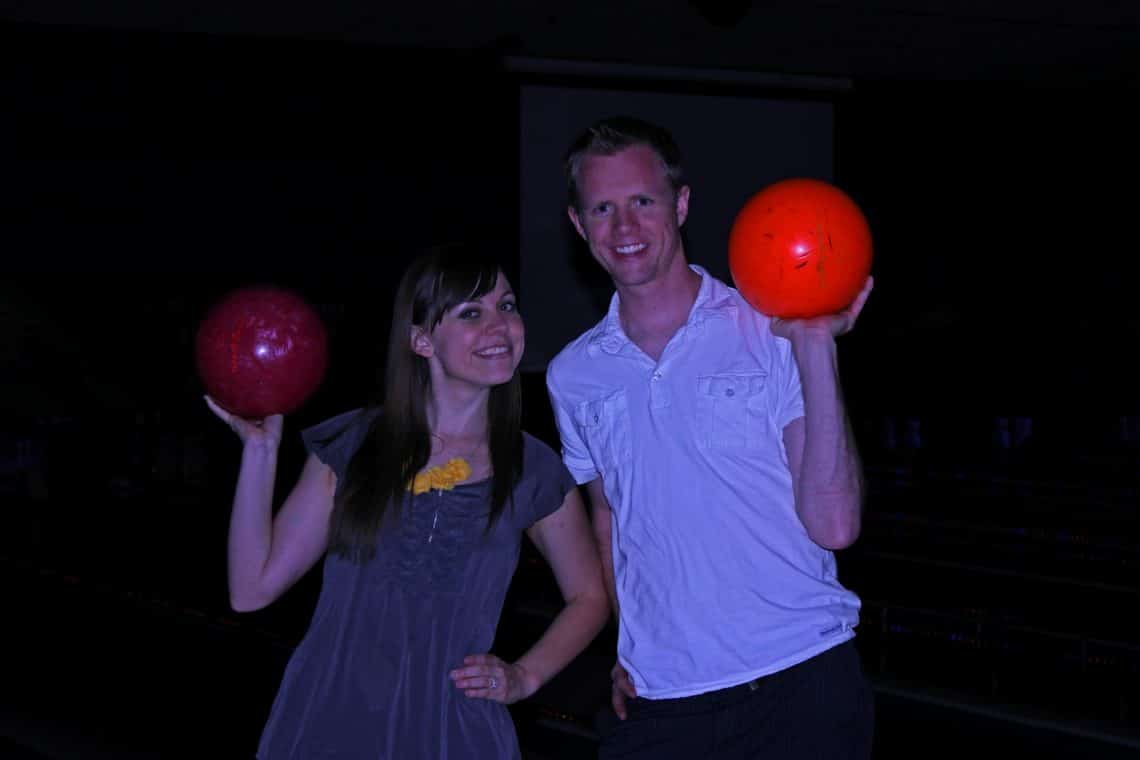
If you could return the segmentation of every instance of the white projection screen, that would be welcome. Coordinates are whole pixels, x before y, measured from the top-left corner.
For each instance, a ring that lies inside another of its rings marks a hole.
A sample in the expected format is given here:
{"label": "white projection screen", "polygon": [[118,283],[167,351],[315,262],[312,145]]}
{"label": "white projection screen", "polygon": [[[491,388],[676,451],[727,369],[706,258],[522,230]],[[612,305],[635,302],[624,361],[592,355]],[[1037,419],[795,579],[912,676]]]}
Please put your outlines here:
{"label": "white projection screen", "polygon": [[729,282],[726,242],[735,214],[749,197],[769,183],[792,176],[804,176],[833,181],[833,134],[834,106],[825,93],[813,98],[722,94],[694,94],[692,86],[675,93],[658,88],[639,90],[559,84],[523,84],[520,90],[520,300],[527,326],[527,346],[522,371],[541,372],[562,347],[603,316],[613,289],[572,228],[566,214],[566,191],[560,163],[567,146],[583,128],[597,119],[621,113],[658,122],[671,130],[680,145],[691,193],[690,212],[684,231],[689,259]]}

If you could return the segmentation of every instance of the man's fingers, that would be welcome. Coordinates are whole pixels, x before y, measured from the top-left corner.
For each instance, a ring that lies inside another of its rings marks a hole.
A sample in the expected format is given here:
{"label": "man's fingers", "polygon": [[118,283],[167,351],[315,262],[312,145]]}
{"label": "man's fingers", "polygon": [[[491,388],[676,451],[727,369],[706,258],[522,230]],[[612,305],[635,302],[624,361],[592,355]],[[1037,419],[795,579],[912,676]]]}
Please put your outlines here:
{"label": "man's fingers", "polygon": [[617,689],[614,689],[612,695],[612,704],[615,712],[621,720],[625,720],[627,716],[625,705],[625,697],[621,691]]}

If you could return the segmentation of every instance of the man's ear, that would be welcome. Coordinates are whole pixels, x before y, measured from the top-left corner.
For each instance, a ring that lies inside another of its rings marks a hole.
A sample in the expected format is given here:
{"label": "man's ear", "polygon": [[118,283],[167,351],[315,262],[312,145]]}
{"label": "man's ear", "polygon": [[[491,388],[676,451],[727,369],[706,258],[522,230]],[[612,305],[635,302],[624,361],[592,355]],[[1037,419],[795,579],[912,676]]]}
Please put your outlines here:
{"label": "man's ear", "polygon": [[410,346],[413,352],[425,358],[431,357],[434,353],[434,347],[431,341],[429,332],[421,327],[413,325],[410,338]]}
{"label": "man's ear", "polygon": [[678,227],[683,226],[687,218],[689,207],[689,201],[690,189],[687,185],[679,188],[676,197],[676,203],[675,208]]}
{"label": "man's ear", "polygon": [[576,208],[571,204],[567,209],[568,216],[573,225],[582,239],[588,241],[585,231],[582,225]]}

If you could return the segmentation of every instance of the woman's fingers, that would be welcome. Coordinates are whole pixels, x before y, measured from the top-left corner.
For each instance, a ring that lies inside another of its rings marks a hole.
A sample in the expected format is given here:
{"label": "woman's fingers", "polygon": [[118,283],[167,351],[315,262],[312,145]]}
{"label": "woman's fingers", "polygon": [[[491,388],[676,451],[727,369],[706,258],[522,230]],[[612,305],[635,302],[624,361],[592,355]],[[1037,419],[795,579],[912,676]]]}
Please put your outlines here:
{"label": "woman's fingers", "polygon": [[506,703],[512,701],[512,695],[518,692],[513,668],[493,655],[472,655],[464,658],[464,665],[451,671],[449,675],[456,687],[464,691],[465,695],[469,697],[490,699]]}

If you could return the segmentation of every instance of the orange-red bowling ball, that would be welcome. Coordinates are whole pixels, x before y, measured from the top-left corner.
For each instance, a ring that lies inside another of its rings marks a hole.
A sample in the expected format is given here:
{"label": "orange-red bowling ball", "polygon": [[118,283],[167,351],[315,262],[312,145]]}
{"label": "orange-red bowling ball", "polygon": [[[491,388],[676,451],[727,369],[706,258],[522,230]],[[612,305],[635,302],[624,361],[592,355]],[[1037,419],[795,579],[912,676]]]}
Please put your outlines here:
{"label": "orange-red bowling ball", "polygon": [[260,419],[272,414],[292,412],[311,396],[322,382],[327,362],[327,336],[325,326],[313,308],[297,294],[280,287],[244,287],[229,293],[210,309],[198,327],[195,349],[197,371],[209,395],[228,412],[249,419]]}
{"label": "orange-red bowling ball", "polygon": [[761,313],[782,318],[806,318],[839,312],[851,304],[862,288],[870,272],[872,257],[872,240],[868,222],[858,206],[844,191],[822,180],[798,178],[775,182],[751,197],[737,214],[729,237],[729,267],[735,285],[745,299]]}

